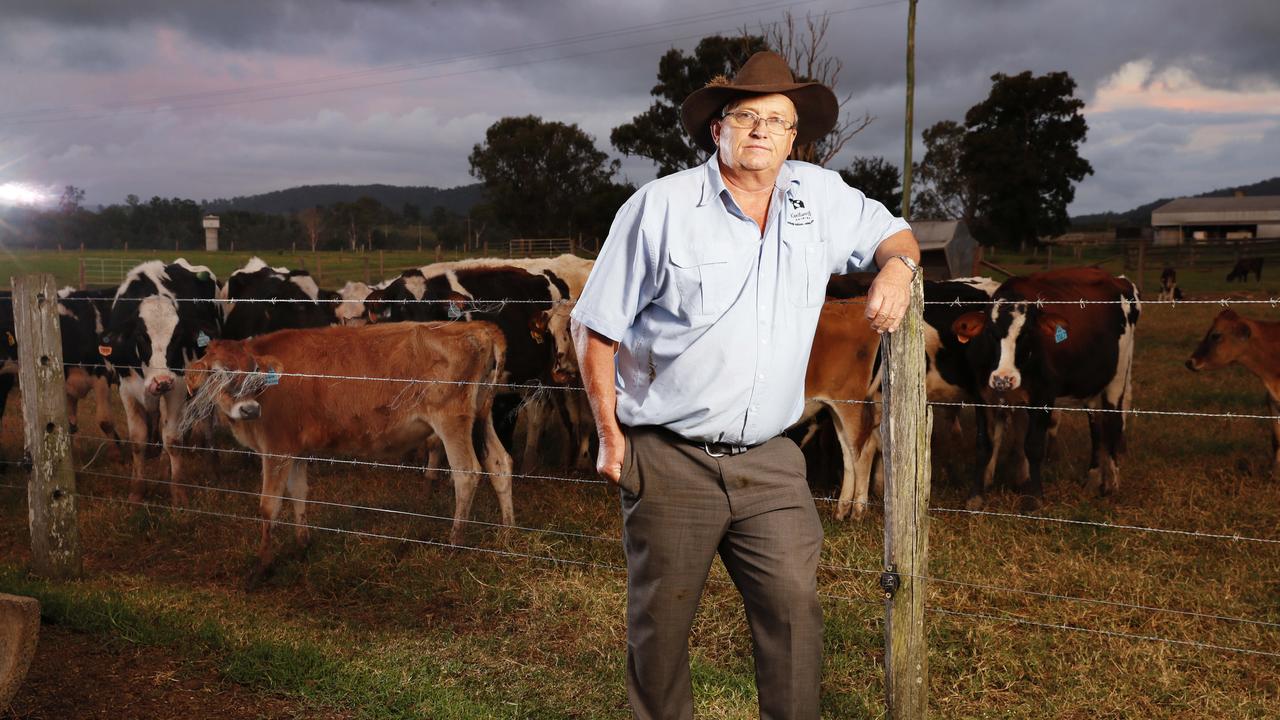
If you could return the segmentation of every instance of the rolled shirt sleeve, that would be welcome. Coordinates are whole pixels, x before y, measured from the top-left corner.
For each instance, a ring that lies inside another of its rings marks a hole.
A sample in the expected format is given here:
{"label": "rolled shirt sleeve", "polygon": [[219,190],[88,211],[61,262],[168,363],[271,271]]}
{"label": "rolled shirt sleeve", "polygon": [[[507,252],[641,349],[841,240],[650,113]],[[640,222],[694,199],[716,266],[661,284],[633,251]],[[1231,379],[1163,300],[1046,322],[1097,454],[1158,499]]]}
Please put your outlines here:
{"label": "rolled shirt sleeve", "polygon": [[837,172],[826,173],[827,209],[825,216],[829,224],[824,233],[834,247],[830,255],[833,261],[832,272],[842,274],[870,270],[875,267],[874,259],[876,251],[883,240],[903,230],[910,230],[909,224],[903,219],[895,216],[880,202],[866,197],[862,192],[847,185]]}
{"label": "rolled shirt sleeve", "polygon": [[656,257],[644,231],[642,222],[643,198],[639,194],[618,210],[605,242],[571,314],[572,318],[594,331],[616,342],[620,342],[643,308],[651,302],[655,294]]}

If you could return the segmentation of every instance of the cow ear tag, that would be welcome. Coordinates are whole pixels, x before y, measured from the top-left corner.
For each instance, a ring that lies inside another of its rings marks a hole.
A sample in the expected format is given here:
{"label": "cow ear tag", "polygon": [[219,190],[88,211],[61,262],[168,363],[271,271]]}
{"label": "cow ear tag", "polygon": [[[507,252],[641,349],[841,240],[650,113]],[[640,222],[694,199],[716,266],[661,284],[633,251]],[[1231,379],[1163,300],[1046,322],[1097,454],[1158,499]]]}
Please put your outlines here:
{"label": "cow ear tag", "polygon": [[112,355],[113,349],[110,345],[99,345],[98,350],[99,354],[106,358]]}
{"label": "cow ear tag", "polygon": [[16,346],[16,340],[14,334],[11,332],[6,332],[6,338],[9,346]]}
{"label": "cow ear tag", "polygon": [[280,377],[274,368],[269,368],[265,374],[265,385],[270,386],[278,385],[280,381]]}
{"label": "cow ear tag", "polygon": [[204,348],[208,346],[210,342],[210,337],[202,331],[197,336],[196,340],[198,347]]}
{"label": "cow ear tag", "polygon": [[460,318],[464,315],[460,308],[455,303],[449,303],[448,308],[448,316],[452,321]]}
{"label": "cow ear tag", "polygon": [[1055,332],[1055,343],[1061,343],[1068,339],[1068,334],[1066,330],[1062,325],[1057,325]]}

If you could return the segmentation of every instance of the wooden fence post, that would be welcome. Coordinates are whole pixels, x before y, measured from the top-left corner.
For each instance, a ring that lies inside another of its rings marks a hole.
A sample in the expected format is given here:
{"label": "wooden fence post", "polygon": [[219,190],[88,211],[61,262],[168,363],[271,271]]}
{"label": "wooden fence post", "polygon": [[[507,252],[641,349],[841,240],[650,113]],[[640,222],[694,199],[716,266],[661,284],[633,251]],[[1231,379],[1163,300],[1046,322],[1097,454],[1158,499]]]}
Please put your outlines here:
{"label": "wooden fence post", "polygon": [[28,487],[28,499],[33,569],[39,575],[55,579],[66,579],[80,576],[82,565],[78,536],[75,471],[71,455],[60,330],[57,307],[57,289],[53,274],[24,275],[12,279],[15,328],[18,340],[19,374],[23,413],[25,447],[34,465]]}
{"label": "wooden fence post", "polygon": [[442,245],[438,242],[435,247],[435,262],[442,262]]}
{"label": "wooden fence post", "polygon": [[84,257],[82,256],[78,259],[79,281],[78,288],[81,290],[87,290],[86,271]]}
{"label": "wooden fence post", "polygon": [[379,252],[379,275],[380,279],[385,279],[386,276],[385,271],[385,263],[384,250],[380,249]]}
{"label": "wooden fence post", "polygon": [[886,701],[890,720],[922,720],[927,715],[928,666],[924,612],[925,606],[930,485],[930,435],[933,417],[925,393],[925,364],[922,278],[918,272],[912,283],[910,307],[898,330],[882,339],[886,369],[883,385],[884,420],[882,424],[885,515],[884,571],[880,581],[885,593],[886,618],[885,639]]}

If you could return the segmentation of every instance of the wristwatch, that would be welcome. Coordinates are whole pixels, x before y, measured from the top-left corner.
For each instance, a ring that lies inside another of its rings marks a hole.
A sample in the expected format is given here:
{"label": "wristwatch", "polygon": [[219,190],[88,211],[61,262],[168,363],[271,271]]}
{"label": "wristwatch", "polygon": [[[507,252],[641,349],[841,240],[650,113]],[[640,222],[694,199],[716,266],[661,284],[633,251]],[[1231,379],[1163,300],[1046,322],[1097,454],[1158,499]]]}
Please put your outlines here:
{"label": "wristwatch", "polygon": [[902,261],[911,271],[913,275],[919,270],[918,264],[908,256],[899,254],[891,257],[890,259],[897,259]]}

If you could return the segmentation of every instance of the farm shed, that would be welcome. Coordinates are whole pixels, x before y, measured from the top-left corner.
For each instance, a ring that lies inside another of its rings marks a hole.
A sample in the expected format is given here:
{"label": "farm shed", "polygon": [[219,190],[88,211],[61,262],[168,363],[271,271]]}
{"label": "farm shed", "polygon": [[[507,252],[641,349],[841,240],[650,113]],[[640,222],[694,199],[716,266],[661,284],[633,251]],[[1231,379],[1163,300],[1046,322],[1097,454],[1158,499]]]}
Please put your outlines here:
{"label": "farm shed", "polygon": [[956,220],[947,221],[910,221],[912,230],[920,246],[922,265],[928,278],[941,279],[970,276],[973,271],[976,243],[966,224]]}
{"label": "farm shed", "polygon": [[1280,239],[1280,196],[1237,196],[1221,197],[1179,198],[1155,209],[1151,217],[1155,245],[1179,245],[1187,243],[1225,240]]}

